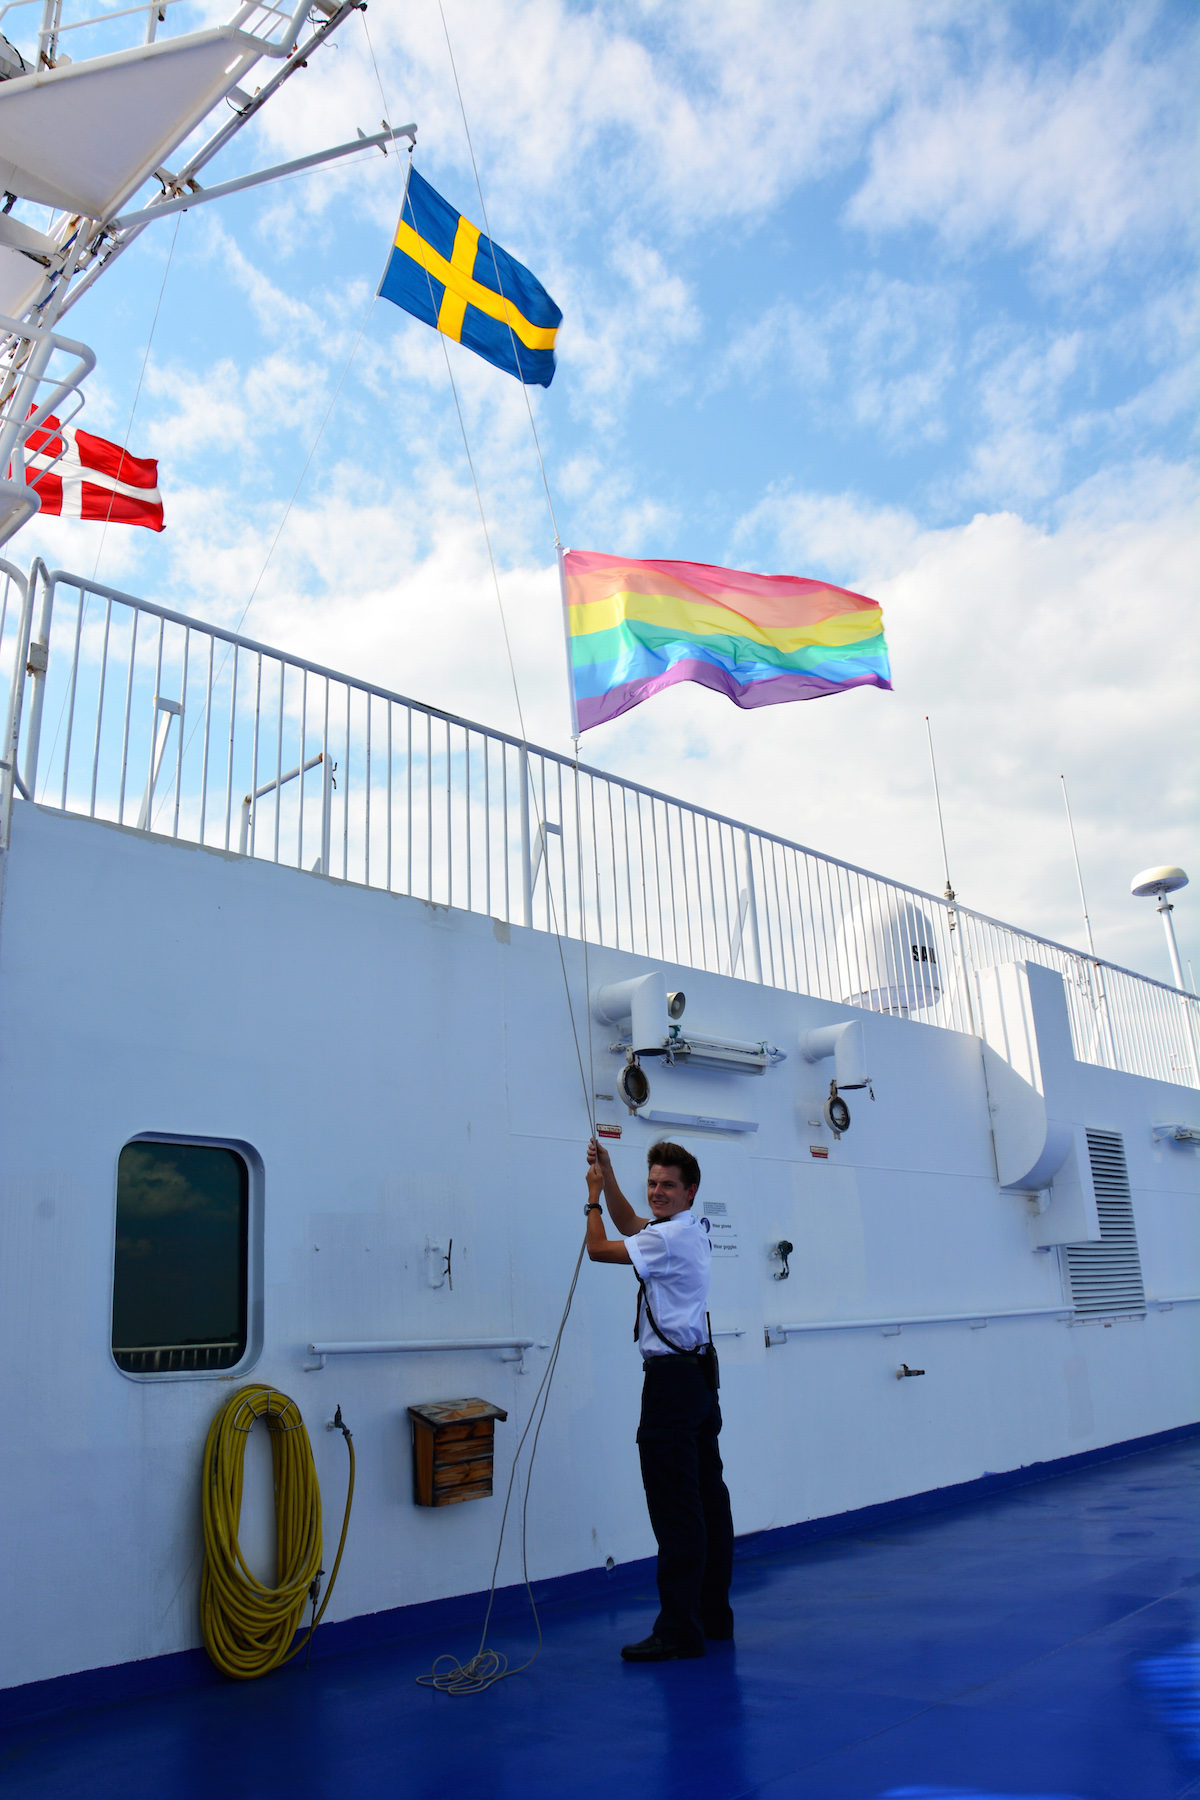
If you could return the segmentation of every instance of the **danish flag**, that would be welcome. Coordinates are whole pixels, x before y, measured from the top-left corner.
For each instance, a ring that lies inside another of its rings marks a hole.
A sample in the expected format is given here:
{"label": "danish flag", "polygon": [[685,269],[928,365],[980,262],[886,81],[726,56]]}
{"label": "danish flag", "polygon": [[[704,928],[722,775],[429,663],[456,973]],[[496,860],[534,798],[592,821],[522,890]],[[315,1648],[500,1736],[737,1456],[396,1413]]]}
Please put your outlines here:
{"label": "danish flag", "polygon": [[164,530],[164,509],[158,486],[158,460],[134,457],[119,446],[73,426],[63,427],[53,414],[26,442],[26,484],[37,491],[43,514],[143,526],[156,531]]}

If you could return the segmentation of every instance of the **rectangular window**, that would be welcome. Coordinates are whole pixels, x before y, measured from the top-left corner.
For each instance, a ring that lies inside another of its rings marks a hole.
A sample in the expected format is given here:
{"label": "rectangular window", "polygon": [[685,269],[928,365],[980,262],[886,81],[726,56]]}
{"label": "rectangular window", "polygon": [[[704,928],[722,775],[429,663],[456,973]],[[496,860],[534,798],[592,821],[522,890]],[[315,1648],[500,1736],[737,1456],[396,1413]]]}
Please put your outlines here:
{"label": "rectangular window", "polygon": [[1130,1188],[1121,1134],[1088,1128],[1086,1135],[1101,1234],[1099,1242],[1067,1245],[1064,1249],[1070,1289],[1076,1315],[1085,1318],[1145,1313],[1145,1300]]}
{"label": "rectangular window", "polygon": [[112,1352],[118,1367],[131,1375],[229,1370],[241,1361],[247,1346],[250,1186],[247,1162],[235,1149],[204,1144],[140,1140],[124,1145],[118,1165],[112,1332]]}

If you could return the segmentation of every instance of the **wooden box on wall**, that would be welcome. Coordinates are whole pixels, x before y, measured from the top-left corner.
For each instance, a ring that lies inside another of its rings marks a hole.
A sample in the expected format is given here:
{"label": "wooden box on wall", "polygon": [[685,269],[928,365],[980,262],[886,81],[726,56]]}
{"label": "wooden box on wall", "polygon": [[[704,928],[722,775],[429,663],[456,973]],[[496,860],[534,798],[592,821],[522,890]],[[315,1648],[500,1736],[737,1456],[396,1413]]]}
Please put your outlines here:
{"label": "wooden box on wall", "polygon": [[444,1506],[493,1494],[494,1421],[508,1418],[505,1410],[477,1397],[409,1406],[408,1411],[412,1423],[414,1500],[420,1506]]}

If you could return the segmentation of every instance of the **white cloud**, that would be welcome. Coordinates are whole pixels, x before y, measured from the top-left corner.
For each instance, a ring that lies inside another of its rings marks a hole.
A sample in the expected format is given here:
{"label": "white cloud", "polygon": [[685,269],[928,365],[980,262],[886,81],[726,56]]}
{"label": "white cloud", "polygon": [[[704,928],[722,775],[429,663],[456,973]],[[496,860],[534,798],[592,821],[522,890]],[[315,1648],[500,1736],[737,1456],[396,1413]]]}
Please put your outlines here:
{"label": "white cloud", "polygon": [[247,296],[261,331],[272,337],[286,336],[293,341],[297,333],[306,338],[320,335],[323,322],[311,306],[299,301],[274,282],[249,259],[224,227],[212,215],[206,215],[204,225],[207,255],[219,257],[228,278]]}
{"label": "white cloud", "polygon": [[626,397],[633,383],[660,372],[664,356],[672,348],[692,340],[700,333],[700,316],[687,282],[669,270],[658,250],[634,238],[614,243],[605,258],[614,291],[605,294],[575,293],[567,280],[561,288],[565,317],[558,341],[559,353],[572,383],[573,406],[591,415],[593,424],[609,422],[613,407]]}
{"label": "white cloud", "polygon": [[[586,8],[551,0],[458,0],[445,10],[496,235],[514,250],[571,229],[581,201],[638,236],[649,216],[689,231],[718,219],[757,220],[801,183],[867,159],[867,173],[849,208],[855,222],[875,232],[925,224],[953,247],[972,246],[995,231],[1057,259],[1088,261],[1187,227],[1190,155],[1180,130],[1191,102],[1180,70],[1188,28],[1148,4],[1112,14],[1051,15],[1040,21],[1045,44],[1025,46],[1008,15],[988,6],[925,0],[903,7],[881,7],[872,0],[764,0]],[[439,13],[427,5],[373,13],[368,23],[392,117],[418,120],[422,158],[473,181]],[[295,81],[265,113],[261,131],[282,152],[343,136],[352,122],[372,126],[383,101],[360,26],[352,20],[326,55],[319,87]],[[318,209],[343,192],[360,193],[363,171],[346,167],[293,192],[296,207]],[[370,208],[395,213],[392,174],[376,167],[368,178]],[[528,206],[533,195],[557,202],[540,230]]]}
{"label": "white cloud", "polygon": [[853,695],[820,706],[778,710],[804,716],[724,722],[721,763],[711,758],[705,779],[733,796],[746,789],[749,767],[767,767],[773,746],[797,782],[765,786],[759,811],[774,810],[776,827],[857,862],[940,890],[940,860],[924,740],[924,715],[934,719],[954,882],[966,904],[1070,942],[1079,941],[1077,902],[1063,825],[1060,774],[1069,780],[1099,950],[1165,976],[1155,925],[1127,903],[1129,877],[1141,865],[1195,856],[1195,770],[1177,751],[1193,730],[1197,667],[1193,614],[1195,542],[1190,478],[1179,468],[1149,462],[1114,472],[1070,494],[1052,527],[1034,526],[1015,513],[980,514],[965,526],[923,531],[912,518],[849,499],[777,492],[743,522],[742,543],[773,546],[768,565],[822,573],[882,600],[896,685],[893,696]]}
{"label": "white cloud", "polygon": [[887,445],[910,447],[914,437],[932,440],[945,435],[944,402],[957,367],[956,337],[960,295],[952,283],[918,285],[873,272],[850,291],[816,293],[804,307],[792,300],[777,301],[739,333],[720,360],[709,391],[737,383],[765,392],[787,377],[807,393],[824,392],[823,415],[869,427]]}
{"label": "white cloud", "polygon": [[1069,53],[1009,56],[1015,34],[1005,31],[998,14],[993,43],[1001,54],[979,59],[978,66],[938,72],[937,81],[910,92],[872,135],[867,176],[848,208],[851,221],[874,231],[926,225],[954,250],[1001,240],[1038,249],[1054,262],[1090,266],[1118,251],[1124,258],[1174,232],[1188,233],[1194,221],[1194,163],[1185,123],[1194,106],[1173,54],[1147,42],[1157,8],[1135,7],[1111,14],[1112,35],[1091,49],[1087,37],[1097,18],[1079,16],[1075,35],[1084,52],[1074,63]]}

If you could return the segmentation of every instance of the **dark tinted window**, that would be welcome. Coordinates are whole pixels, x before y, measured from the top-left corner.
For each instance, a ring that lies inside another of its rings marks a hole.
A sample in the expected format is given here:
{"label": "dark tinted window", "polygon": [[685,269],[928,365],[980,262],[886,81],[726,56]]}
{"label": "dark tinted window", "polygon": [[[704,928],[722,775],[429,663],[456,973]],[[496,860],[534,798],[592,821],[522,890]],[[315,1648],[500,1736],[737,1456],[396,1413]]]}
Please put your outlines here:
{"label": "dark tinted window", "polygon": [[238,1364],[246,1349],[249,1182],[246,1162],[236,1152],[223,1147],[143,1141],[126,1144],[119,1158],[112,1347],[117,1366],[131,1373],[145,1373],[226,1369]]}

